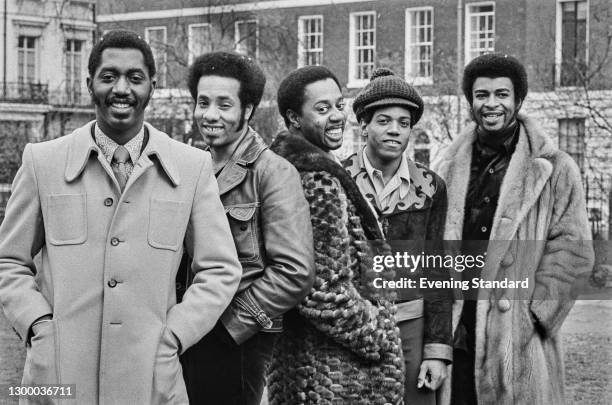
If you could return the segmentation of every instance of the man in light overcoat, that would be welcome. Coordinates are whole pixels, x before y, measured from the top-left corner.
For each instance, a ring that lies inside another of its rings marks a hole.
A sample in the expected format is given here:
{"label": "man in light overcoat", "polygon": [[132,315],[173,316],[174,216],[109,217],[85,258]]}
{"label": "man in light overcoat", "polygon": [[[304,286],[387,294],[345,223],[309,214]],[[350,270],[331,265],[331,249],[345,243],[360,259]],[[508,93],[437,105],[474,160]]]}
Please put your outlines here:
{"label": "man in light overcoat", "polygon": [[[23,154],[23,163],[14,181],[5,219],[0,228],[0,302],[9,321],[26,345],[27,353],[22,384],[75,384],[76,404],[186,404],[187,396],[178,355],[198,341],[211,330],[237,290],[241,271],[229,226],[220,199],[210,156],[204,152],[175,141],[144,122],[144,110],[153,93],[155,85],[155,65],[150,47],[137,34],[127,31],[110,31],[93,49],[89,59],[88,89],[95,104],[96,120],[63,137],[47,142],[27,145]],[[193,258],[194,281],[180,304],[176,304],[175,276],[184,248]],[[36,269],[32,257],[41,252],[42,266]],[[29,398],[34,402],[51,402],[51,398]]]}

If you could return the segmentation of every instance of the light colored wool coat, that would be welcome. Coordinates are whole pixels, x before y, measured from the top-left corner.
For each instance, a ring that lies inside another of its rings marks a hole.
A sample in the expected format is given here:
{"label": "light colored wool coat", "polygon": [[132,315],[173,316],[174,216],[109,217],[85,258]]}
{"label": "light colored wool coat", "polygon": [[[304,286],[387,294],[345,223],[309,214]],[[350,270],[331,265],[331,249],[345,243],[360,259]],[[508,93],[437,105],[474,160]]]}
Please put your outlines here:
{"label": "light colored wool coat", "polygon": [[[516,290],[480,290],[477,304],[475,369],[476,389],[479,404],[563,404],[563,361],[558,330],[574,303],[570,288],[579,273],[590,272],[594,259],[580,174],[576,165],[568,155],[557,149],[532,119],[525,117],[520,122],[519,139],[500,189],[500,196],[494,217],[488,251],[482,278],[488,280],[512,279],[519,280],[530,277],[529,290],[521,293],[523,300],[514,299]],[[462,236],[466,195],[469,181],[472,149],[476,138],[475,126],[471,125],[448,147],[434,169],[447,182],[449,206],[445,231],[445,240],[460,240]],[[449,402],[450,373],[442,394],[444,404]],[[461,311],[461,301],[454,309],[454,327],[456,327]]]}
{"label": "light colored wool coat", "polygon": [[[235,293],[242,271],[212,171],[212,162],[208,154],[175,141],[148,125],[149,139],[122,194],[110,166],[93,141],[90,123],[70,134],[56,140],[26,146],[22,166],[13,183],[13,191],[0,232],[0,303],[17,333],[25,340],[32,321],[46,314],[53,314],[53,321],[43,323],[28,345],[23,384],[76,384],[76,404],[185,404],[187,400],[174,334],[178,337],[185,351],[213,327]],[[180,304],[176,304],[175,278],[184,245],[193,257],[194,280]],[[41,250],[42,266],[34,278],[32,256]]]}

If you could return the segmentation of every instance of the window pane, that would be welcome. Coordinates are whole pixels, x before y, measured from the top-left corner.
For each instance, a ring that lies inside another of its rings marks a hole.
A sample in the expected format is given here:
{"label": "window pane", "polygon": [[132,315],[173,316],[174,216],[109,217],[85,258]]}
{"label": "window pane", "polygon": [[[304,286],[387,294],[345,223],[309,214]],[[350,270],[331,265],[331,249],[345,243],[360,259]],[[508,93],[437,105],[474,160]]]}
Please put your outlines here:
{"label": "window pane", "polygon": [[246,55],[255,57],[257,52],[257,23],[254,21],[242,21],[235,23],[237,24],[237,28],[236,49],[238,52]]}
{"label": "window pane", "polygon": [[166,86],[167,57],[166,52],[167,40],[165,27],[156,27],[154,28],[147,28],[145,31],[145,35],[152,50],[157,68],[157,85],[162,88]]}
{"label": "window pane", "polygon": [[409,34],[407,46],[406,63],[406,74],[408,78],[432,80],[432,64],[431,55],[433,51],[433,28],[432,24],[433,18],[433,10],[408,10],[407,27]]}
{"label": "window pane", "polygon": [[211,38],[210,37],[210,25],[190,25],[189,28],[189,34],[188,38],[189,42],[189,62],[191,63],[195,57],[210,51]]}
{"label": "window pane", "polygon": [[298,67],[301,67],[305,65],[316,65],[321,64],[322,58],[323,47],[322,17],[303,17],[299,19],[298,30],[299,28],[298,37]]}
{"label": "window pane", "polygon": [[559,148],[569,154],[576,162],[582,171],[584,164],[585,136],[585,118],[575,118],[573,119],[558,119],[559,129]]}
{"label": "window pane", "polygon": [[369,14],[364,14],[360,15],[352,15],[353,21],[352,27],[353,31],[350,35],[354,38],[353,43],[353,48],[351,51],[352,59],[350,62],[350,70],[353,77],[350,78],[353,80],[363,80],[369,78],[374,65],[376,44],[375,27],[375,20],[373,15]]}
{"label": "window pane", "polygon": [[36,73],[37,69],[36,64],[36,37],[19,36],[18,41],[18,82],[29,82],[31,83],[36,82]]}
{"label": "window pane", "polygon": [[495,24],[494,16],[495,14],[494,5],[469,6],[468,4],[466,22],[469,32],[467,38],[469,38],[468,47],[466,51],[467,60],[482,54],[494,51]]}
{"label": "window pane", "polygon": [[586,1],[577,1],[575,2],[567,2],[561,3],[562,16],[561,39],[561,56],[560,77],[562,86],[573,86],[581,84],[586,72],[586,53],[587,49],[586,42],[586,29],[588,13]]}

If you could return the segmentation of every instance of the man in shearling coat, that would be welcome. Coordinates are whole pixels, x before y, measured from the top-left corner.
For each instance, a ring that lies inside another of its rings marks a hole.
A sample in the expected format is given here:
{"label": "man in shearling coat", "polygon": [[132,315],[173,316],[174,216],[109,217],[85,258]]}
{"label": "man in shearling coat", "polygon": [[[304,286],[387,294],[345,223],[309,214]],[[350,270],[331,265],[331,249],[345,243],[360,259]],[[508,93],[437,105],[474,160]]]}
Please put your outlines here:
{"label": "man in shearling coat", "polygon": [[[145,108],[155,88],[155,66],[150,47],[137,34],[127,31],[110,31],[93,49],[89,59],[88,89],[95,104],[96,119],[68,135],[52,141],[26,146],[21,167],[14,181],[5,219],[0,228],[0,302],[10,323],[26,344],[27,352],[22,384],[72,384],[78,404],[184,404],[188,402],[178,354],[191,346],[211,330],[235,293],[240,279],[241,269],[213,174],[211,158],[208,154],[175,141],[143,121]],[[176,304],[175,275],[185,247],[193,258],[194,280],[180,304]],[[41,252],[43,267],[35,268],[32,257]],[[50,403],[52,398],[32,398],[35,403]]]}
{"label": "man in shearling coat", "polygon": [[563,404],[563,360],[558,332],[573,303],[571,288],[578,274],[591,270],[593,254],[580,173],[576,165],[568,155],[558,149],[533,119],[517,117],[528,89],[526,70],[515,58],[506,55],[488,54],[476,58],[464,69],[463,90],[470,106],[474,121],[445,151],[435,168],[447,183],[449,203],[444,239],[483,242],[487,253],[486,263],[480,274],[463,274],[464,279],[474,277],[486,280],[529,280],[528,289],[480,289],[471,291],[470,299],[459,303],[455,319],[455,346],[452,370],[452,404]]}

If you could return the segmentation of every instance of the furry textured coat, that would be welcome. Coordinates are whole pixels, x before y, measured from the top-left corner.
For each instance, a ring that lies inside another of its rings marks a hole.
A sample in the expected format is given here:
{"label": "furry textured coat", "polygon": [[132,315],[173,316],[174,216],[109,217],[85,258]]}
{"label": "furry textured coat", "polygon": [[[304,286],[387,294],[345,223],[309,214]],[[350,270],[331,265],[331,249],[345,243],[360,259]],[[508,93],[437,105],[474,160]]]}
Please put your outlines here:
{"label": "furry textured coat", "polygon": [[311,291],[294,312],[285,317],[285,330],[278,340],[268,379],[270,403],[279,405],[316,404],[395,404],[401,401],[403,393],[403,362],[398,330],[394,317],[395,309],[388,297],[372,288],[372,249],[390,252],[384,243],[379,247],[368,245],[367,240],[383,240],[377,221],[356,185],[345,170],[316,147],[299,136],[284,133],[277,138],[271,149],[291,162],[299,170],[305,195],[309,204],[315,247],[315,282]]}
{"label": "furry textured coat", "polygon": [[[515,299],[516,290],[480,290],[476,313],[476,337],[475,372],[476,390],[479,404],[563,404],[564,370],[563,359],[558,332],[573,303],[571,287],[578,274],[592,269],[593,251],[579,169],[567,154],[557,149],[533,120],[526,117],[520,121],[519,139],[500,190],[500,196],[493,223],[487,257],[482,277],[488,280],[512,279],[519,280],[530,277],[529,290],[519,293],[528,299]],[[445,240],[461,240],[473,142],[476,138],[474,125],[465,130],[447,149],[434,170],[446,180],[449,202],[445,234]],[[454,327],[461,311],[459,304],[454,312]]]}

